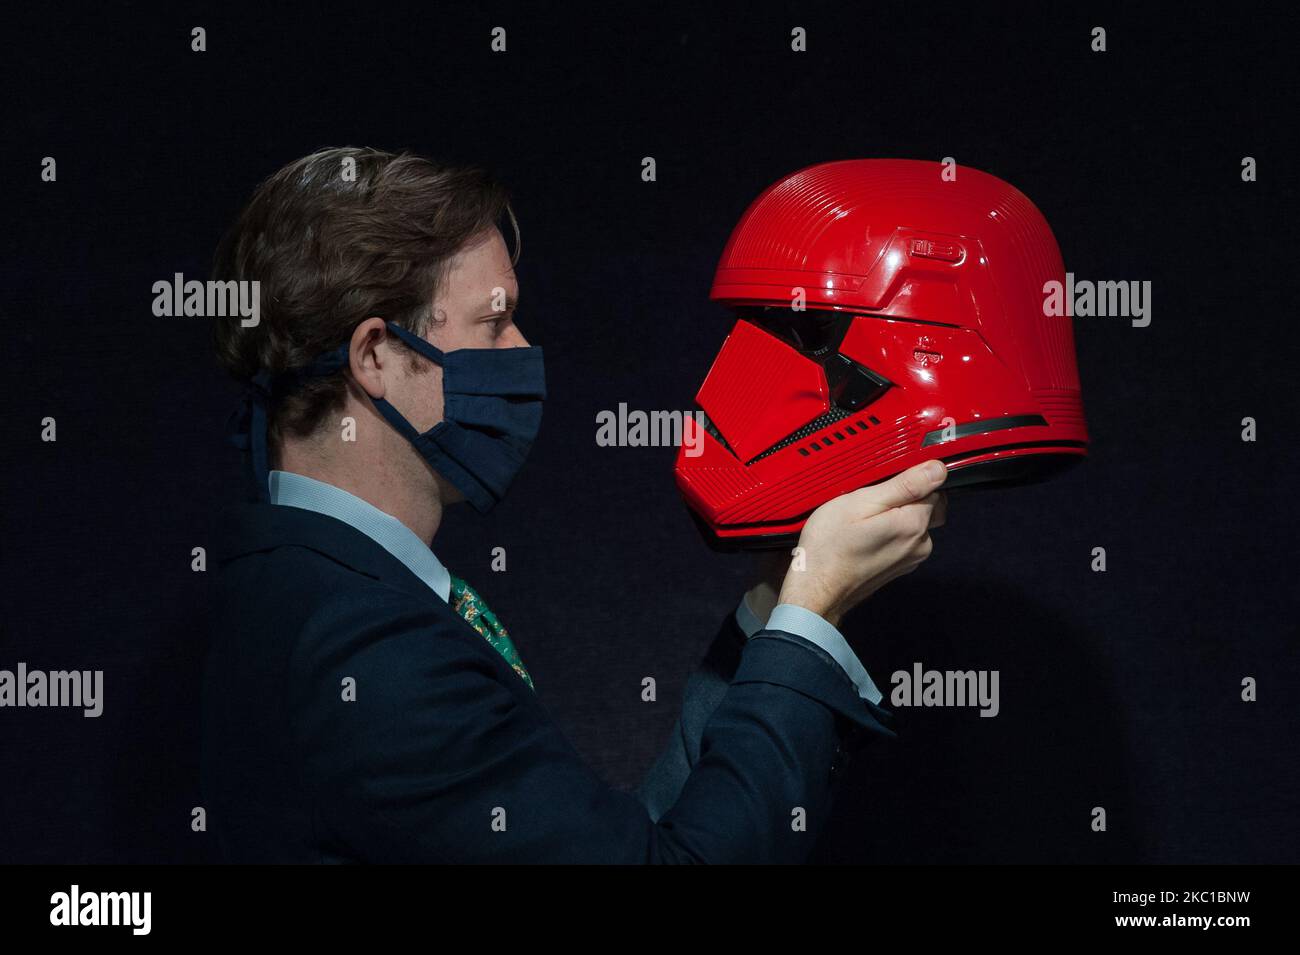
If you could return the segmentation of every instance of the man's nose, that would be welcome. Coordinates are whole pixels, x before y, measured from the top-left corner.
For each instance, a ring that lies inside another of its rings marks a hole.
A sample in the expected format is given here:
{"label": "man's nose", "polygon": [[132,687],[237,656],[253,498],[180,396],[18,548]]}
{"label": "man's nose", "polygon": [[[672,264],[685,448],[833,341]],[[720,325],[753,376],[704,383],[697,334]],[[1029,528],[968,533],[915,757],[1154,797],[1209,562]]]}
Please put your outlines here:
{"label": "man's nose", "polygon": [[512,323],[508,334],[502,337],[502,341],[503,347],[528,347],[529,343],[517,326]]}

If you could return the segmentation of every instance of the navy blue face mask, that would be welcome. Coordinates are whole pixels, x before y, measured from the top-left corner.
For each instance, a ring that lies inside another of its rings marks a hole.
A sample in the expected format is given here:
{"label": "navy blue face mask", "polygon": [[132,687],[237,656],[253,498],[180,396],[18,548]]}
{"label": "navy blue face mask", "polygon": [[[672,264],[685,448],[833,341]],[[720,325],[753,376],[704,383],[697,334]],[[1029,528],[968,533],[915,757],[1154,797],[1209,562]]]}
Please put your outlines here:
{"label": "navy blue face mask", "polygon": [[[541,347],[466,349],[444,352],[390,320],[387,329],[420,355],[443,367],[444,419],[423,434],[384,398],[373,399],[374,405],[395,430],[407,439],[424,460],[461,492],[479,512],[486,512],[501,500],[525,460],[540,425],[545,388],[543,357]],[[245,405],[234,426],[233,443],[250,452],[260,499],[267,499],[268,457],[266,439],[269,407],[307,378],[333,374],[348,364],[349,344],[345,344],[305,367],[273,378],[263,371],[254,377],[246,394]]]}

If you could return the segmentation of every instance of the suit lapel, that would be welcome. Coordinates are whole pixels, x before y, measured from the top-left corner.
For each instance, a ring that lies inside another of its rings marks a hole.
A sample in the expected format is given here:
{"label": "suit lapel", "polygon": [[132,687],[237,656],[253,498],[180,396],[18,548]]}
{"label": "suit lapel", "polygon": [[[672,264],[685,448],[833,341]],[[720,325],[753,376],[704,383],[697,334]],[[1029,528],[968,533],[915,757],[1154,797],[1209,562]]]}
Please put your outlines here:
{"label": "suit lapel", "polygon": [[357,572],[392,585],[413,596],[446,607],[446,603],[404,564],[371,538],[345,522],[333,517],[302,508],[264,503],[245,503],[227,507],[218,518],[214,555],[218,561],[227,561],[252,553],[268,551],[285,546],[301,546],[315,551]]}

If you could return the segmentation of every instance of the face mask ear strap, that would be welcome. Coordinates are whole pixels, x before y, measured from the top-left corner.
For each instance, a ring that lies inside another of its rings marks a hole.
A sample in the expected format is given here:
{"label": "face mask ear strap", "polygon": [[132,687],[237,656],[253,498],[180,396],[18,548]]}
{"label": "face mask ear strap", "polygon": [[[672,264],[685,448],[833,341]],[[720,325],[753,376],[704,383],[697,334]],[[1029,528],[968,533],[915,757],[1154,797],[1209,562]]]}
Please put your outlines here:
{"label": "face mask ear strap", "polygon": [[[405,344],[419,354],[441,366],[444,362],[444,353],[420,337],[392,321],[386,321],[387,328]],[[418,445],[423,435],[384,398],[373,399],[373,404],[390,425],[411,443]]]}
{"label": "face mask ear strap", "polygon": [[372,403],[391,426],[410,442],[418,444],[422,434],[384,398],[372,399]]}
{"label": "face mask ear strap", "polygon": [[241,408],[233,417],[229,427],[231,443],[249,453],[256,486],[255,490],[258,500],[265,502],[269,500],[267,481],[270,459],[268,443],[268,428],[271,415],[279,399],[292,392],[307,379],[331,375],[348,366],[350,347],[347,342],[336,349],[317,358],[311,364],[276,375],[263,370],[257,373],[246,386]]}
{"label": "face mask ear strap", "polygon": [[439,365],[444,365],[444,353],[420,337],[392,321],[386,321],[386,327],[404,343],[418,353]]}
{"label": "face mask ear strap", "polygon": [[345,343],[336,349],[315,359],[301,374],[303,378],[312,377],[326,377],[348,367],[350,355],[350,343]]}

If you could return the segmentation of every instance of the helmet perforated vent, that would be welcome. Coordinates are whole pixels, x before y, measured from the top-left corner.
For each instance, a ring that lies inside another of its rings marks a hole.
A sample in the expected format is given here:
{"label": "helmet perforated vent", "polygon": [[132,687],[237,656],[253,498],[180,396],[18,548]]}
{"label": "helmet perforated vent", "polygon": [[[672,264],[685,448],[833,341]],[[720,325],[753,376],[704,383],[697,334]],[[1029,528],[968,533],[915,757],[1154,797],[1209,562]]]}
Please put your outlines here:
{"label": "helmet perforated vent", "polygon": [[749,461],[747,465],[752,464],[793,444],[800,442],[825,427],[850,416],[849,412],[836,407],[809,422]]}

